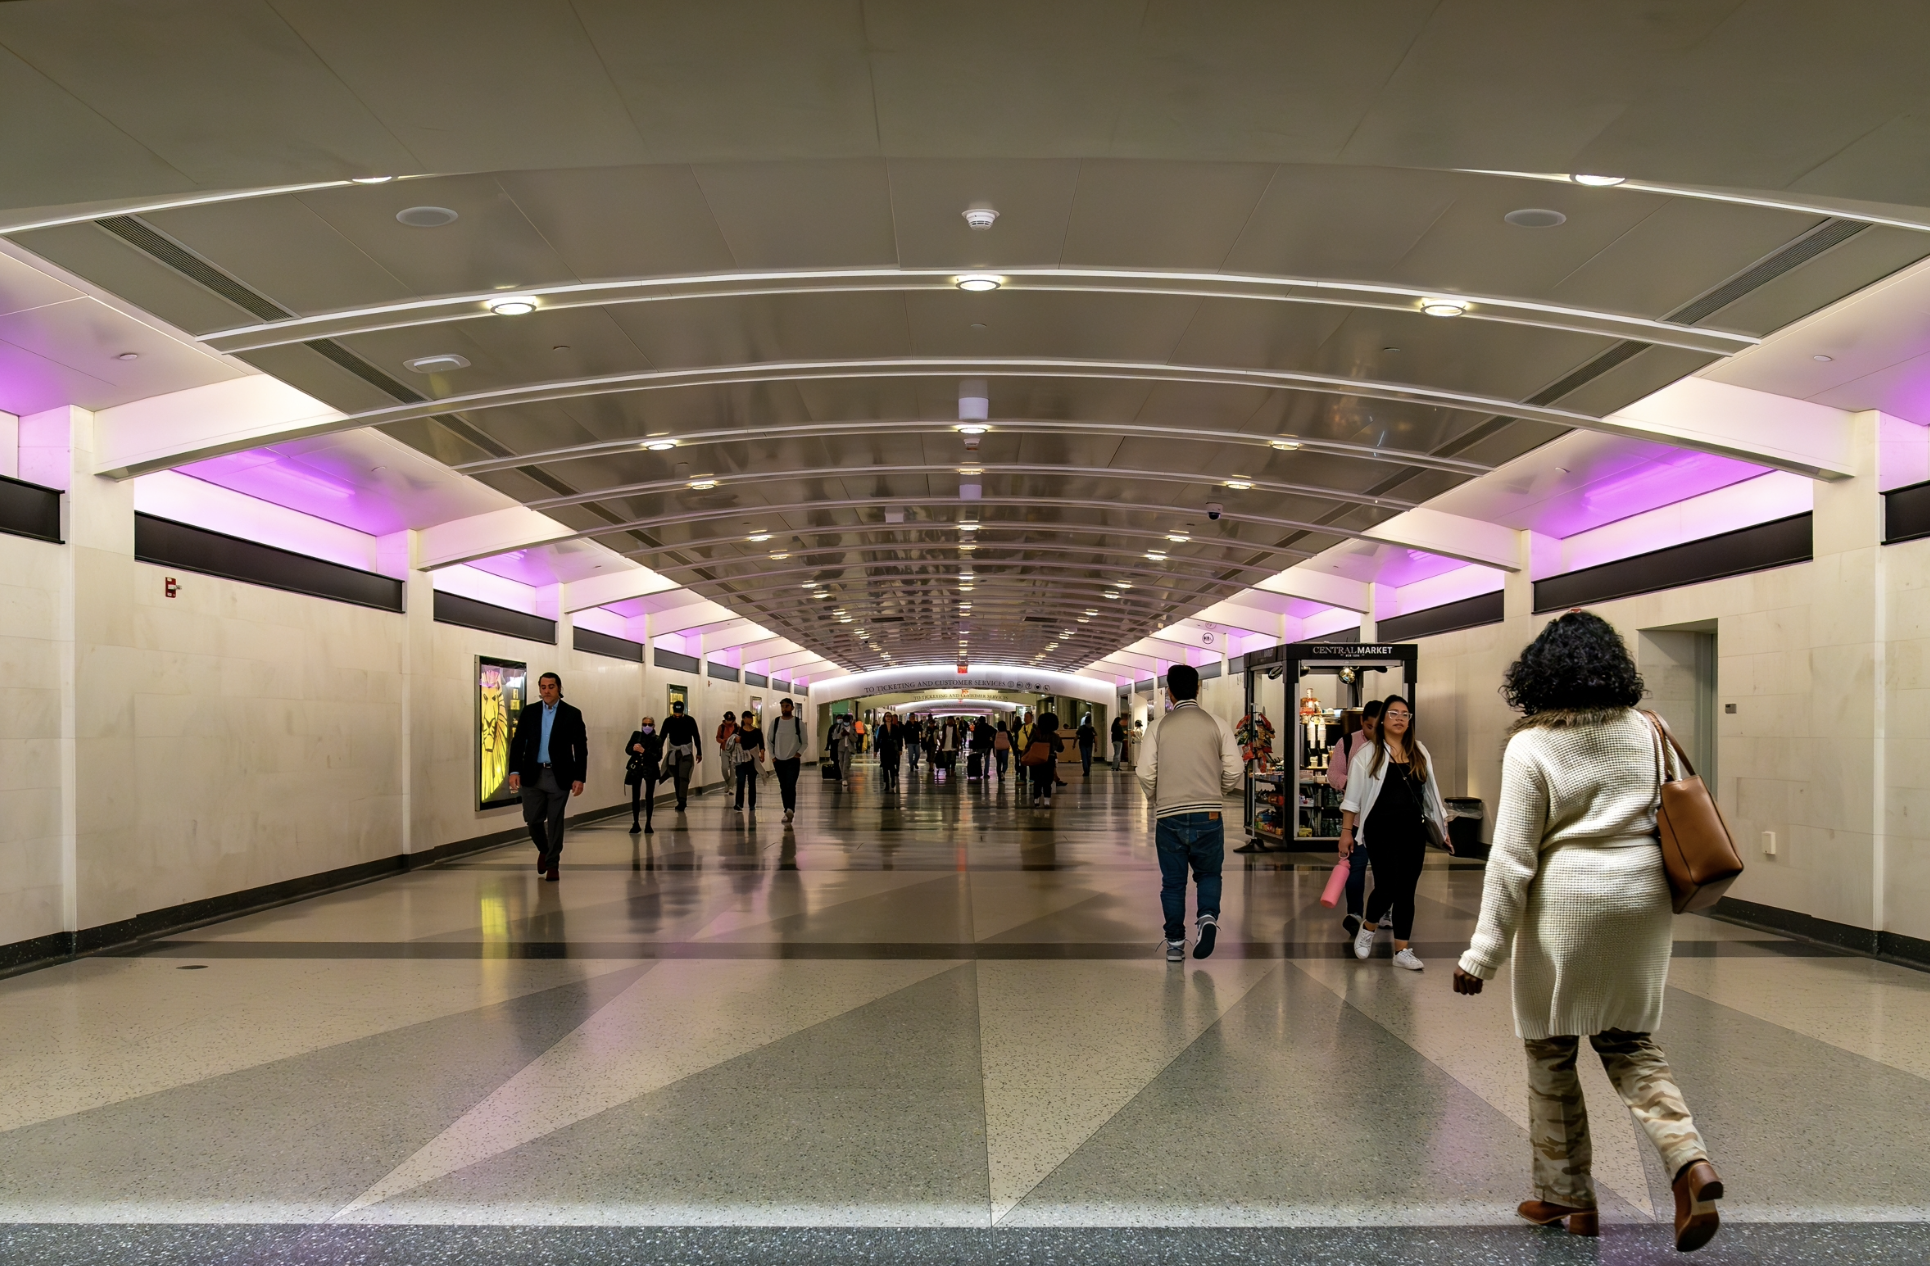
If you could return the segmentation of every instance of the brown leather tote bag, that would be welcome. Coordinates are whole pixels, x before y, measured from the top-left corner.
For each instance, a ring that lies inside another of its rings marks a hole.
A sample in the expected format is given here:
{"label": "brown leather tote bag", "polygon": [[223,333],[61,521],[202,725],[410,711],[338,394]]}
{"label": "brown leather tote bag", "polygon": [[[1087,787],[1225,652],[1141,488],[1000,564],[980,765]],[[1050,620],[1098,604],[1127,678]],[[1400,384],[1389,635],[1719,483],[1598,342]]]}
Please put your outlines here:
{"label": "brown leather tote bag", "polygon": [[[1694,912],[1714,905],[1743,871],[1743,862],[1714,798],[1695,771],[1685,752],[1654,713],[1643,711],[1655,735],[1660,799],[1657,816],[1658,838],[1676,913]],[[1668,782],[1663,743],[1672,749],[1686,777]]]}

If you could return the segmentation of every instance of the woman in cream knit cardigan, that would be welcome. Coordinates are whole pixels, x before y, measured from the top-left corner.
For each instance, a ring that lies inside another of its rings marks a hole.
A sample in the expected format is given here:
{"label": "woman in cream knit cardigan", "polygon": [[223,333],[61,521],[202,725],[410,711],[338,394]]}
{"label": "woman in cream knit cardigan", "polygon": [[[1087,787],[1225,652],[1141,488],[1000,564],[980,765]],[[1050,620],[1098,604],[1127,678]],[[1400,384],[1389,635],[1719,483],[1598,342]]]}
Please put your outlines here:
{"label": "woman in cream knit cardigan", "polygon": [[1549,624],[1507,672],[1503,692],[1524,713],[1505,750],[1500,803],[1477,930],[1454,975],[1456,992],[1475,995],[1511,955],[1515,1025],[1527,1048],[1535,1194],[1518,1212],[1540,1226],[1565,1220],[1572,1234],[1598,1233],[1588,1125],[1575,1064],[1580,1037],[1588,1037],[1616,1088],[1659,1152],[1675,1188],[1677,1248],[1692,1251],[1714,1235],[1722,1188],[1663,1054],[1650,1035],[1660,1022],[1672,939],[1671,897],[1655,833],[1660,779],[1681,776],[1638,705],[1644,687],[1620,635],[1596,615],[1574,611]]}

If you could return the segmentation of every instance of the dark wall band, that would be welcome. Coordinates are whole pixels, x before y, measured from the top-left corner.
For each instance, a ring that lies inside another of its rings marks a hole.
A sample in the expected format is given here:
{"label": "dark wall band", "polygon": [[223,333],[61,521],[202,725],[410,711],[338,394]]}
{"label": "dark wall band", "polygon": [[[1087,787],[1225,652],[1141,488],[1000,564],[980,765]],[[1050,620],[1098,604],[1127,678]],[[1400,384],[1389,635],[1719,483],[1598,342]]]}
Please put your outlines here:
{"label": "dark wall band", "polygon": [[1533,613],[1541,614],[1809,561],[1813,558],[1812,514],[1804,513],[1534,582]]}
{"label": "dark wall band", "polygon": [[551,645],[556,644],[556,622],[536,616],[457,595],[438,591],[434,595],[433,619],[437,622],[499,634],[528,641]]}
{"label": "dark wall band", "polygon": [[134,551],[137,561],[398,613],[403,610],[403,585],[401,581],[186,524],[137,512],[134,517]]}
{"label": "dark wall band", "polygon": [[0,532],[56,543],[62,543],[60,501],[61,493],[55,489],[0,475]]}
{"label": "dark wall band", "polygon": [[580,627],[573,627],[573,646],[576,651],[605,656],[631,662],[642,663],[644,646],[640,643]]}
{"label": "dark wall band", "polygon": [[1376,621],[1376,638],[1392,642],[1408,642],[1418,638],[1463,630],[1503,622],[1504,594],[1497,591]]}

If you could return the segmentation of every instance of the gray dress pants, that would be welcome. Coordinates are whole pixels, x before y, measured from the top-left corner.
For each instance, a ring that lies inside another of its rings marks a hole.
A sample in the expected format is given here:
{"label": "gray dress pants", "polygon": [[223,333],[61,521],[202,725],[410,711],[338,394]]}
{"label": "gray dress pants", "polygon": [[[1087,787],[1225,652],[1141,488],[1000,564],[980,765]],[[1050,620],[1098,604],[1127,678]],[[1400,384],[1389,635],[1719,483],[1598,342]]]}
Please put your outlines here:
{"label": "gray dress pants", "polygon": [[568,787],[560,786],[551,767],[544,766],[535,786],[524,783],[520,791],[524,816],[532,841],[538,849],[540,858],[547,859],[552,865],[559,861],[564,839],[564,821],[569,795]]}

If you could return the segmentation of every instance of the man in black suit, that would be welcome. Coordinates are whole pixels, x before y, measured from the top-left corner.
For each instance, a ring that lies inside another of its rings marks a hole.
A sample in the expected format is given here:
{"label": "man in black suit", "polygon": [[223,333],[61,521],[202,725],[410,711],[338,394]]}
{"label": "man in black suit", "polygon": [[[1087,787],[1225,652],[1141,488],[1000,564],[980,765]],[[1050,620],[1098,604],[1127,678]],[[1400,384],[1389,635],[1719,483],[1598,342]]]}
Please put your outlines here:
{"label": "man in black suit", "polygon": [[580,710],[562,701],[560,676],[547,672],[538,679],[540,706],[523,708],[509,749],[508,789],[521,795],[526,823],[539,853],[538,868],[546,880],[556,881],[564,837],[564,819],[568,798],[582,793],[587,770],[587,734]]}

